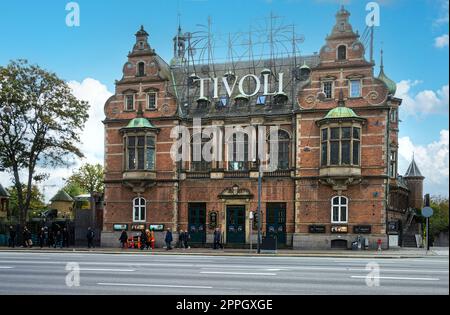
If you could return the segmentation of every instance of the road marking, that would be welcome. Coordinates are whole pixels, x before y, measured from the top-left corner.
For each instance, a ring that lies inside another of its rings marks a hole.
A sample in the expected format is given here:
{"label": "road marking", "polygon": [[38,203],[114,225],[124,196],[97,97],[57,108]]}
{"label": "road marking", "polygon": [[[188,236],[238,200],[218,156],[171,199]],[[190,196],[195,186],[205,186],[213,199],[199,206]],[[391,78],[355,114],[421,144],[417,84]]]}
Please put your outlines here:
{"label": "road marking", "polygon": [[202,271],[201,274],[216,274],[235,275],[252,275],[271,276],[275,276],[278,274],[272,273],[256,273],[238,272],[231,272],[213,271]]}
{"label": "road marking", "polygon": [[97,271],[114,272],[134,272],[137,270],[133,269],[105,269],[97,268],[99,269],[93,268],[81,268],[80,271]]}
{"label": "road marking", "polygon": [[175,288],[183,288],[202,289],[211,289],[214,287],[206,286],[191,286],[171,285],[159,285],[141,284],[137,284],[117,283],[97,283],[97,285],[104,286],[120,286],[139,287],[156,287]]}
{"label": "road marking", "polygon": [[401,277],[381,277],[363,276],[351,276],[351,278],[355,278],[364,279],[368,278],[373,279],[377,279],[396,280],[408,280],[425,281],[438,281],[441,279],[437,278],[419,278]]}
{"label": "road marking", "polygon": [[[385,269],[381,267],[380,270],[380,272],[400,272],[419,273],[449,273],[449,270],[420,270],[400,269]],[[348,271],[360,271],[364,272],[368,271],[367,269],[349,268]]]}
{"label": "road marking", "polygon": [[0,269],[12,269],[15,267],[4,266],[0,266]]}

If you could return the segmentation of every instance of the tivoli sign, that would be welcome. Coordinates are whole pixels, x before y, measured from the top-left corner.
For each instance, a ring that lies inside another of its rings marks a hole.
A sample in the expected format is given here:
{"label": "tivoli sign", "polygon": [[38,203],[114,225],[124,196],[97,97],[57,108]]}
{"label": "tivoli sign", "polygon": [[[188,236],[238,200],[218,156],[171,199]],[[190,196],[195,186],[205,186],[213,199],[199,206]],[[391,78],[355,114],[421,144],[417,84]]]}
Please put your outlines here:
{"label": "tivoli sign", "polygon": [[[218,78],[202,78],[194,79],[194,82],[200,82],[200,98],[205,98],[205,82],[213,82],[213,99],[219,99],[219,81],[221,81],[221,85],[226,89],[227,94],[230,99],[238,84],[239,93],[246,97],[251,97],[257,95],[263,87],[263,95],[269,96],[278,94],[283,92],[283,82],[284,74],[279,72],[278,79],[278,91],[270,91],[270,74],[263,74],[263,79],[253,74],[248,74],[239,79],[238,77],[234,78],[234,82],[229,82],[227,77],[222,77],[221,80]],[[253,80],[255,84],[255,89],[250,91],[245,90],[244,85],[247,80]]]}

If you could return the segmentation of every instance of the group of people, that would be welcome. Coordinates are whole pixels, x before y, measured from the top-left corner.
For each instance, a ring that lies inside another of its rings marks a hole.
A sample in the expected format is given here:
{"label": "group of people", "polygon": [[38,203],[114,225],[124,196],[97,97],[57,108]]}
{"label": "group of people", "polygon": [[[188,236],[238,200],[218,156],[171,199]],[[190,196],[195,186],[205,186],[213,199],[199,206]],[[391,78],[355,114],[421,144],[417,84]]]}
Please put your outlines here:
{"label": "group of people", "polygon": [[[47,247],[51,247],[55,248],[58,247],[62,248],[64,247],[68,248],[70,244],[70,236],[69,232],[66,227],[62,229],[60,228],[49,229],[48,227],[42,227],[37,234],[37,244],[40,248]],[[25,226],[22,233],[22,246],[27,248],[31,248],[35,245],[32,239],[32,234],[29,229]],[[14,248],[17,244],[17,232],[12,225],[9,228],[9,236],[8,247]]]}
{"label": "group of people", "polygon": [[[151,230],[146,229],[148,230],[142,230],[139,236],[139,241],[138,243],[141,250],[147,249],[145,250],[147,250],[156,248],[155,247],[155,237],[154,232],[155,231]],[[127,231],[123,230],[120,237],[119,236],[119,240],[121,244],[121,248],[128,248],[129,246],[129,241]]]}

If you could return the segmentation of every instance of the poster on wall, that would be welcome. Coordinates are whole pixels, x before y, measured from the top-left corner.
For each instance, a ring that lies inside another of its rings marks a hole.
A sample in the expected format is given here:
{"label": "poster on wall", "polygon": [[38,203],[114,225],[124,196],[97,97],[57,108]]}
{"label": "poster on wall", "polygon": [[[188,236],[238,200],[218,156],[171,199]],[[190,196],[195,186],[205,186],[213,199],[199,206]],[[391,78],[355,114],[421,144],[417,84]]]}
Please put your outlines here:
{"label": "poster on wall", "polygon": [[164,231],[164,224],[150,224],[149,229],[154,231],[161,232],[159,231]]}
{"label": "poster on wall", "polygon": [[331,229],[331,233],[348,233],[348,226],[332,226]]}
{"label": "poster on wall", "polygon": [[134,231],[140,231],[145,230],[146,226],[145,224],[134,224],[131,226],[131,230]]}
{"label": "poster on wall", "polygon": [[120,231],[124,230],[127,231],[128,229],[128,224],[114,224],[113,227],[114,231]]}

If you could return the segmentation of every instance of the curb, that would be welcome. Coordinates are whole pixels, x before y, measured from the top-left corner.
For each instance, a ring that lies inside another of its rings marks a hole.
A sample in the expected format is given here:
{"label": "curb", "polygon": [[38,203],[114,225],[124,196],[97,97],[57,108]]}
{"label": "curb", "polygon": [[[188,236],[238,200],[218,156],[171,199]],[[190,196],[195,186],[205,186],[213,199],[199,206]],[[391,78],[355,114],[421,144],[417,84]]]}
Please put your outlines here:
{"label": "curb", "polygon": [[439,256],[431,252],[427,255],[389,254],[369,254],[365,255],[357,254],[346,254],[324,253],[282,253],[274,254],[270,253],[254,254],[250,253],[216,252],[208,253],[210,252],[169,252],[171,253],[163,252],[140,252],[118,251],[79,250],[60,250],[62,251],[54,250],[28,250],[24,249],[12,250],[0,249],[0,252],[17,253],[59,253],[64,254],[72,253],[81,254],[85,253],[94,254],[101,254],[120,255],[129,254],[143,256],[221,256],[244,257],[311,257],[346,258],[388,259],[428,258],[426,257],[437,257]]}

